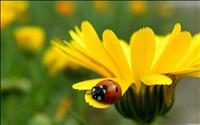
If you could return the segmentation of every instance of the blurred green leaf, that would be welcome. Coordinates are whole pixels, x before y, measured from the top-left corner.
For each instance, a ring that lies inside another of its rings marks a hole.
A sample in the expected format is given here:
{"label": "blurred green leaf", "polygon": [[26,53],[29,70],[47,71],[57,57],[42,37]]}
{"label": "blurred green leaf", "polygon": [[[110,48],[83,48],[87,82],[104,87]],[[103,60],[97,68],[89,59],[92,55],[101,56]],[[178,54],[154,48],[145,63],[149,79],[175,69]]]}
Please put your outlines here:
{"label": "blurred green leaf", "polygon": [[1,92],[8,91],[17,90],[23,92],[30,92],[31,87],[31,83],[29,79],[25,78],[3,78],[5,79],[1,79]]}
{"label": "blurred green leaf", "polygon": [[43,114],[37,114],[37,115],[30,119],[30,124],[28,125],[51,125],[51,123],[50,119],[47,115]]}

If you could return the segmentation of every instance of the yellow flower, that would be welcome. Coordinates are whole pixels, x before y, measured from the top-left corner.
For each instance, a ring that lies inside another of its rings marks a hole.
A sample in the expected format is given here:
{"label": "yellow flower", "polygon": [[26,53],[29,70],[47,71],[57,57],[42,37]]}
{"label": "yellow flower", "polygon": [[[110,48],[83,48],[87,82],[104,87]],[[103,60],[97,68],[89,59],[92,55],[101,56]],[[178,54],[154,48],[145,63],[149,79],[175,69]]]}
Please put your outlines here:
{"label": "yellow flower", "polygon": [[1,1],[1,29],[10,23],[14,20],[15,20],[16,17],[27,9],[28,5],[29,4],[25,1]]}
{"label": "yellow flower", "polygon": [[57,12],[62,15],[67,16],[68,16],[74,13],[75,9],[75,6],[73,2],[71,1],[57,1],[59,2],[55,2],[57,3],[55,4]]}
{"label": "yellow flower", "polygon": [[170,17],[173,13],[173,6],[171,4],[167,3],[163,3],[159,5],[158,5],[157,9],[153,10],[155,11],[156,11],[156,12],[159,16],[166,17]]}
{"label": "yellow flower", "polygon": [[53,46],[51,47],[45,52],[43,60],[44,65],[48,68],[49,72],[50,75],[53,76],[60,71],[66,68],[70,68],[74,70],[78,68],[78,66],[70,60],[70,57],[69,57],[64,53],[57,48]]}
{"label": "yellow flower", "polygon": [[146,11],[146,5],[145,1],[133,1],[131,2],[130,3],[130,9],[132,12],[133,13],[139,15],[141,15],[145,13]]}
{"label": "yellow flower", "polygon": [[185,76],[195,76],[200,77],[200,60],[199,51],[200,43],[199,34],[192,39],[190,32],[182,32],[180,24],[176,24],[171,34],[167,35],[166,37],[160,36],[156,36],[151,28],[143,28],[133,34],[130,41],[130,45],[126,44],[123,40],[118,39],[112,30],[105,30],[103,33],[103,40],[101,41],[93,27],[90,23],[85,21],[81,26],[81,30],[77,27],[75,27],[75,31],[70,31],[73,42],[64,42],[65,44],[54,42],[54,44],[73,59],[73,61],[81,66],[89,69],[102,75],[105,78],[101,78],[84,81],[74,84],[72,88],[76,89],[86,91],[85,97],[85,101],[94,107],[99,108],[105,108],[111,106],[111,104],[106,104],[98,101],[92,97],[91,91],[93,87],[103,80],[114,80],[119,84],[122,90],[122,96],[119,101],[116,102],[116,109],[125,117],[141,122],[149,123],[153,120],[155,116],[159,116],[167,113],[172,106],[173,102],[173,98],[174,88],[179,78]]}
{"label": "yellow flower", "polygon": [[[62,45],[57,43],[53,43],[67,54],[73,57],[74,61],[75,61],[80,65],[96,72],[107,78],[115,78],[119,79],[123,92],[123,94],[132,83],[136,86],[140,86],[141,79],[146,85],[168,85],[172,84],[172,80],[168,77],[161,74],[171,74],[176,75],[194,72],[200,70],[195,66],[200,63],[198,62],[199,56],[192,51],[198,51],[197,46],[194,46],[191,41],[191,36],[189,32],[180,32],[181,28],[180,24],[176,24],[172,32],[169,36],[163,38],[155,36],[153,32],[150,28],[144,28],[140,30],[133,34],[131,38],[131,42],[130,46],[123,42],[119,40],[115,34],[110,30],[105,30],[103,34],[103,42],[100,40],[91,24],[87,22],[83,22],[81,26],[81,32],[76,26],[76,32],[70,30],[70,34],[74,42],[71,43],[65,42],[66,45]],[[80,83],[73,86],[76,90],[77,89],[83,90],[82,86],[89,86],[84,88],[90,90],[97,82],[103,80],[98,78],[95,82],[89,81],[85,81]],[[195,43],[199,45],[199,41]],[[98,107],[98,104],[93,106]],[[109,105],[103,105],[106,107]],[[157,79],[152,79],[155,77]],[[187,58],[184,56],[187,55]]]}
{"label": "yellow flower", "polygon": [[44,43],[45,37],[45,32],[41,27],[33,26],[25,26],[23,27],[17,28],[14,32],[14,33],[16,40],[17,43],[19,47],[23,50],[28,52],[35,53],[39,51],[42,47]]}
{"label": "yellow flower", "polygon": [[93,1],[93,6],[96,11],[102,11],[106,9],[108,5],[108,2],[106,1]]}

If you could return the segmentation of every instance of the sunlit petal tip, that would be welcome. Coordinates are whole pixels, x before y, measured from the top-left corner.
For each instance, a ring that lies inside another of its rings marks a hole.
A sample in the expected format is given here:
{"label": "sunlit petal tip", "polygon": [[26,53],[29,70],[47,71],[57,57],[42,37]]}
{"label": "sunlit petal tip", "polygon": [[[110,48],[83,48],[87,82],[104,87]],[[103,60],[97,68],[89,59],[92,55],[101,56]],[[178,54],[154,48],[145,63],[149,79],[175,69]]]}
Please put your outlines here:
{"label": "sunlit petal tip", "polygon": [[73,89],[82,90],[89,90],[97,84],[97,82],[93,82],[92,80],[87,80],[89,81],[85,81],[74,84],[72,86]]}
{"label": "sunlit petal tip", "polygon": [[82,20],[82,24],[85,23],[91,24],[90,23],[88,20],[84,20],[83,22]]}
{"label": "sunlit petal tip", "polygon": [[81,90],[83,90],[79,88],[78,84],[76,84],[72,85],[73,90],[74,89]]}
{"label": "sunlit petal tip", "polygon": [[139,30],[153,30],[149,27],[144,27]]}
{"label": "sunlit petal tip", "polygon": [[105,41],[105,39],[110,37],[111,38],[115,38],[113,39],[118,40],[117,36],[115,34],[112,30],[108,29],[106,29],[103,33],[103,38]]}
{"label": "sunlit petal tip", "polygon": [[131,41],[133,42],[136,36],[140,38],[141,38],[142,35],[147,35],[147,34],[152,36],[155,37],[155,35],[152,29],[148,27],[144,27],[144,28],[139,29],[137,32],[133,33],[131,37]]}
{"label": "sunlit petal tip", "polygon": [[137,33],[137,34],[144,33],[148,33],[154,36],[155,36],[153,30],[151,28],[147,27],[140,29]]}
{"label": "sunlit petal tip", "polygon": [[75,26],[75,30],[77,33],[81,32],[78,26]]}
{"label": "sunlit petal tip", "polygon": [[73,36],[74,32],[73,30],[69,30],[70,37],[71,36]]}
{"label": "sunlit petal tip", "polygon": [[146,75],[140,78],[142,79],[140,79],[142,82],[143,83],[146,85],[171,85],[172,83],[171,77],[170,79],[169,77],[165,75],[155,74],[148,74],[150,75]]}
{"label": "sunlit petal tip", "polygon": [[93,99],[91,94],[88,92],[86,92],[85,96],[85,100],[89,105],[94,107],[95,108],[99,108],[104,109],[102,108],[107,108],[112,105],[110,104],[104,104],[97,101]]}
{"label": "sunlit petal tip", "polygon": [[130,38],[130,42],[133,41],[138,31],[137,31],[133,33],[132,34]]}
{"label": "sunlit petal tip", "polygon": [[82,21],[81,27],[81,31],[86,39],[88,39],[87,43],[88,42],[91,46],[91,41],[97,41],[93,43],[95,44],[94,45],[99,43],[100,42],[99,39],[98,34],[97,34],[95,29],[92,24],[91,25],[88,21],[84,21],[83,23]]}
{"label": "sunlit petal tip", "polygon": [[176,23],[174,26],[172,33],[173,35],[173,33],[177,33],[181,31],[181,24],[180,23]]}
{"label": "sunlit petal tip", "polygon": [[173,26],[180,29],[181,29],[181,24],[179,23],[177,23]]}
{"label": "sunlit petal tip", "polygon": [[61,41],[57,39],[56,39],[49,41],[53,44],[57,43],[61,43]]}
{"label": "sunlit petal tip", "polygon": [[57,42],[58,41],[52,40],[49,42],[53,45],[57,46]]}
{"label": "sunlit petal tip", "polygon": [[111,29],[108,29],[104,30],[103,34],[108,33],[113,33],[114,35],[114,33]]}
{"label": "sunlit petal tip", "polygon": [[92,24],[89,24],[91,23],[87,21],[83,21],[81,25],[81,29],[86,28],[93,28]]}
{"label": "sunlit petal tip", "polygon": [[57,40],[55,41],[56,40],[51,40],[51,44],[52,44],[57,47],[60,48],[62,44],[62,42]]}
{"label": "sunlit petal tip", "polygon": [[[194,35],[194,39],[195,37],[200,38],[200,33],[198,33]],[[199,38],[199,40],[200,40],[200,39]]]}
{"label": "sunlit petal tip", "polygon": [[195,34],[192,39],[192,42],[196,42],[198,44],[195,46],[199,46],[200,42],[200,33],[196,34]]}
{"label": "sunlit petal tip", "polygon": [[76,25],[75,24],[74,29],[80,29],[78,27],[80,26]]}
{"label": "sunlit petal tip", "polygon": [[185,31],[181,31],[181,32],[186,33],[192,36],[190,32],[186,30]]}
{"label": "sunlit petal tip", "polygon": [[69,42],[65,40],[63,40],[62,43],[66,44],[64,45],[70,45],[68,44],[72,42],[73,41]]}
{"label": "sunlit petal tip", "polygon": [[190,32],[186,31],[184,31],[180,33],[182,34],[182,35],[186,37],[190,40],[192,40],[192,36]]}

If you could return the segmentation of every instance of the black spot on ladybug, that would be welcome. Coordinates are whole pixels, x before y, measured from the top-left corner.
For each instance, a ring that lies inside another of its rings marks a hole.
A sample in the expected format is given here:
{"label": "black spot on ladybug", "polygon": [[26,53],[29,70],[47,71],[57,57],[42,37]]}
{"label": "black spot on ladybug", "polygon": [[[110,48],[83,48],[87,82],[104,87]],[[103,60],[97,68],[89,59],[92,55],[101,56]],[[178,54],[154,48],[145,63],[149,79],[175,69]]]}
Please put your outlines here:
{"label": "black spot on ladybug", "polygon": [[104,80],[100,82],[96,84],[97,85],[93,87],[91,91],[92,95],[92,98],[102,103],[108,104],[112,104],[116,102],[121,96],[121,88],[118,83],[112,80]]}
{"label": "black spot on ladybug", "polygon": [[118,87],[116,87],[115,90],[115,92],[118,92]]}
{"label": "black spot on ladybug", "polygon": [[108,87],[105,85],[103,85],[103,89],[107,90]]}

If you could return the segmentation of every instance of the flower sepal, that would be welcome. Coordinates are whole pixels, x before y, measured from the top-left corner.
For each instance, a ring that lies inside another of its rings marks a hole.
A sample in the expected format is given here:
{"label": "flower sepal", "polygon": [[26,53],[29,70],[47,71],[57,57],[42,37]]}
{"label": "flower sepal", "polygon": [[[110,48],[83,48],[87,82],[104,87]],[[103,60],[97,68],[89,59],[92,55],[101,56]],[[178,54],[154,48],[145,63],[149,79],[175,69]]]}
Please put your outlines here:
{"label": "flower sepal", "polygon": [[139,123],[144,124],[152,123],[155,117],[156,118],[158,116],[165,115],[171,108],[173,104],[174,100],[174,86],[172,85],[169,86],[165,85],[154,85],[148,86],[141,82],[142,85],[141,86],[138,92],[136,86],[132,85],[115,105],[115,107],[120,114],[125,117],[133,120]]}

